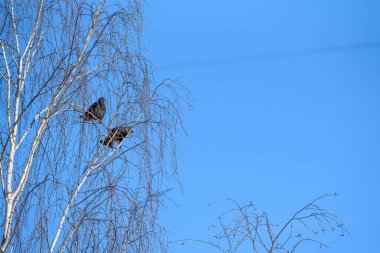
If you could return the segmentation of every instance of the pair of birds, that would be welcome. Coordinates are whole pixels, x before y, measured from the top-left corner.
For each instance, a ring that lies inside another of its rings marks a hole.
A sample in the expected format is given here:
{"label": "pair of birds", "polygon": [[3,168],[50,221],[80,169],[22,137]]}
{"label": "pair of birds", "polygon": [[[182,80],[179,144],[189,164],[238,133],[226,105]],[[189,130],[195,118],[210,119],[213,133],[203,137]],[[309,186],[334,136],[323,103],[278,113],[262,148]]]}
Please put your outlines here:
{"label": "pair of birds", "polygon": [[[124,127],[120,126],[114,128],[110,130],[106,137],[102,140],[100,142],[102,145],[107,146],[111,148],[113,148],[114,143],[115,141],[119,143],[120,144],[125,138],[129,136],[129,134],[133,132],[131,127],[127,126]],[[106,112],[106,102],[105,98],[99,98],[97,102],[93,103],[86,111],[83,116],[79,116],[85,120],[83,121],[95,120],[102,121]]]}

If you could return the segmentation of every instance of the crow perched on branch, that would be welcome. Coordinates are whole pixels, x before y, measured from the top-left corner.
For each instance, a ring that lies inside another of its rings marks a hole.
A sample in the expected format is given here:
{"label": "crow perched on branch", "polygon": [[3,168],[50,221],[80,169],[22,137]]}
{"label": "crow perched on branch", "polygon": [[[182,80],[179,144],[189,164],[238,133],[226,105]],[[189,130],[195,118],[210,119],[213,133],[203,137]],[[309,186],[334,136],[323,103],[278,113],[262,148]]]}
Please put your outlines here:
{"label": "crow perched on branch", "polygon": [[86,121],[91,120],[97,120],[101,121],[103,119],[106,112],[106,102],[105,98],[101,97],[102,98],[99,98],[97,102],[93,103],[87,110],[84,114],[85,115],[79,116],[82,118]]}
{"label": "crow perched on branch", "polygon": [[104,139],[100,141],[101,144],[109,147],[112,148],[115,141],[119,143],[119,144],[127,137],[133,132],[132,128],[128,126],[124,127],[116,127],[112,129]]}

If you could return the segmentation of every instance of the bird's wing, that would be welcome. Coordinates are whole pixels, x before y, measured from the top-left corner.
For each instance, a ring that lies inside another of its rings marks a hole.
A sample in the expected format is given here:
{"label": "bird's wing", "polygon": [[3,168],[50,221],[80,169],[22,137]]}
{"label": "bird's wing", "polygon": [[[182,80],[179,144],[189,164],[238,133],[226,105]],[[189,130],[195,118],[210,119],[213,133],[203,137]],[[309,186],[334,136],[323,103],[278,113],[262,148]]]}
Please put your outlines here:
{"label": "bird's wing", "polygon": [[88,110],[94,109],[98,106],[98,102],[93,103],[91,106],[90,106]]}

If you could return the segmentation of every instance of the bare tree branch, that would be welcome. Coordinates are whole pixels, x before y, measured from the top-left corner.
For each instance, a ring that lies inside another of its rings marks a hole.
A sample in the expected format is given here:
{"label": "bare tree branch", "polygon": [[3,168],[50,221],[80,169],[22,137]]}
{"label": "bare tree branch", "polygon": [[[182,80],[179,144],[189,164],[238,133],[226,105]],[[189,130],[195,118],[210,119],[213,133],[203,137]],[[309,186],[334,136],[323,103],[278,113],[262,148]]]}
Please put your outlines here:
{"label": "bare tree branch", "polygon": [[317,198],[303,207],[293,214],[283,226],[271,224],[266,213],[259,214],[252,203],[242,205],[234,200],[228,199],[226,203],[230,203],[234,206],[217,217],[216,226],[210,226],[217,230],[214,241],[188,239],[171,242],[200,242],[218,249],[221,252],[247,252],[248,247],[253,252],[265,252],[269,253],[280,252],[295,252],[302,245],[307,242],[316,244],[320,247],[329,248],[318,234],[320,232],[324,233],[326,227],[330,227],[331,230],[339,229],[342,235],[348,233],[343,224],[336,215],[325,211],[319,204],[320,201],[329,197],[336,196],[336,194],[326,194]]}

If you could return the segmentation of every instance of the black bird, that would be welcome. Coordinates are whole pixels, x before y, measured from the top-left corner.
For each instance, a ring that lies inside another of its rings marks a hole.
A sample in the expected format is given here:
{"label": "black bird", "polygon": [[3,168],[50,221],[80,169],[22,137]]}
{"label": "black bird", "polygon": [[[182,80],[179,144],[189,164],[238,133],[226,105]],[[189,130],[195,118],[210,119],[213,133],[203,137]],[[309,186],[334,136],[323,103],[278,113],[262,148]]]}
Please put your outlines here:
{"label": "black bird", "polygon": [[84,114],[85,115],[79,116],[82,118],[86,121],[91,120],[97,120],[101,121],[103,119],[106,112],[106,102],[105,98],[101,97],[102,98],[99,98],[97,102],[93,103],[87,110]]}
{"label": "black bird", "polygon": [[112,148],[115,141],[119,143],[119,144],[127,137],[133,132],[132,128],[128,126],[124,127],[116,127],[112,129],[104,139],[100,141],[101,144],[109,147]]}

